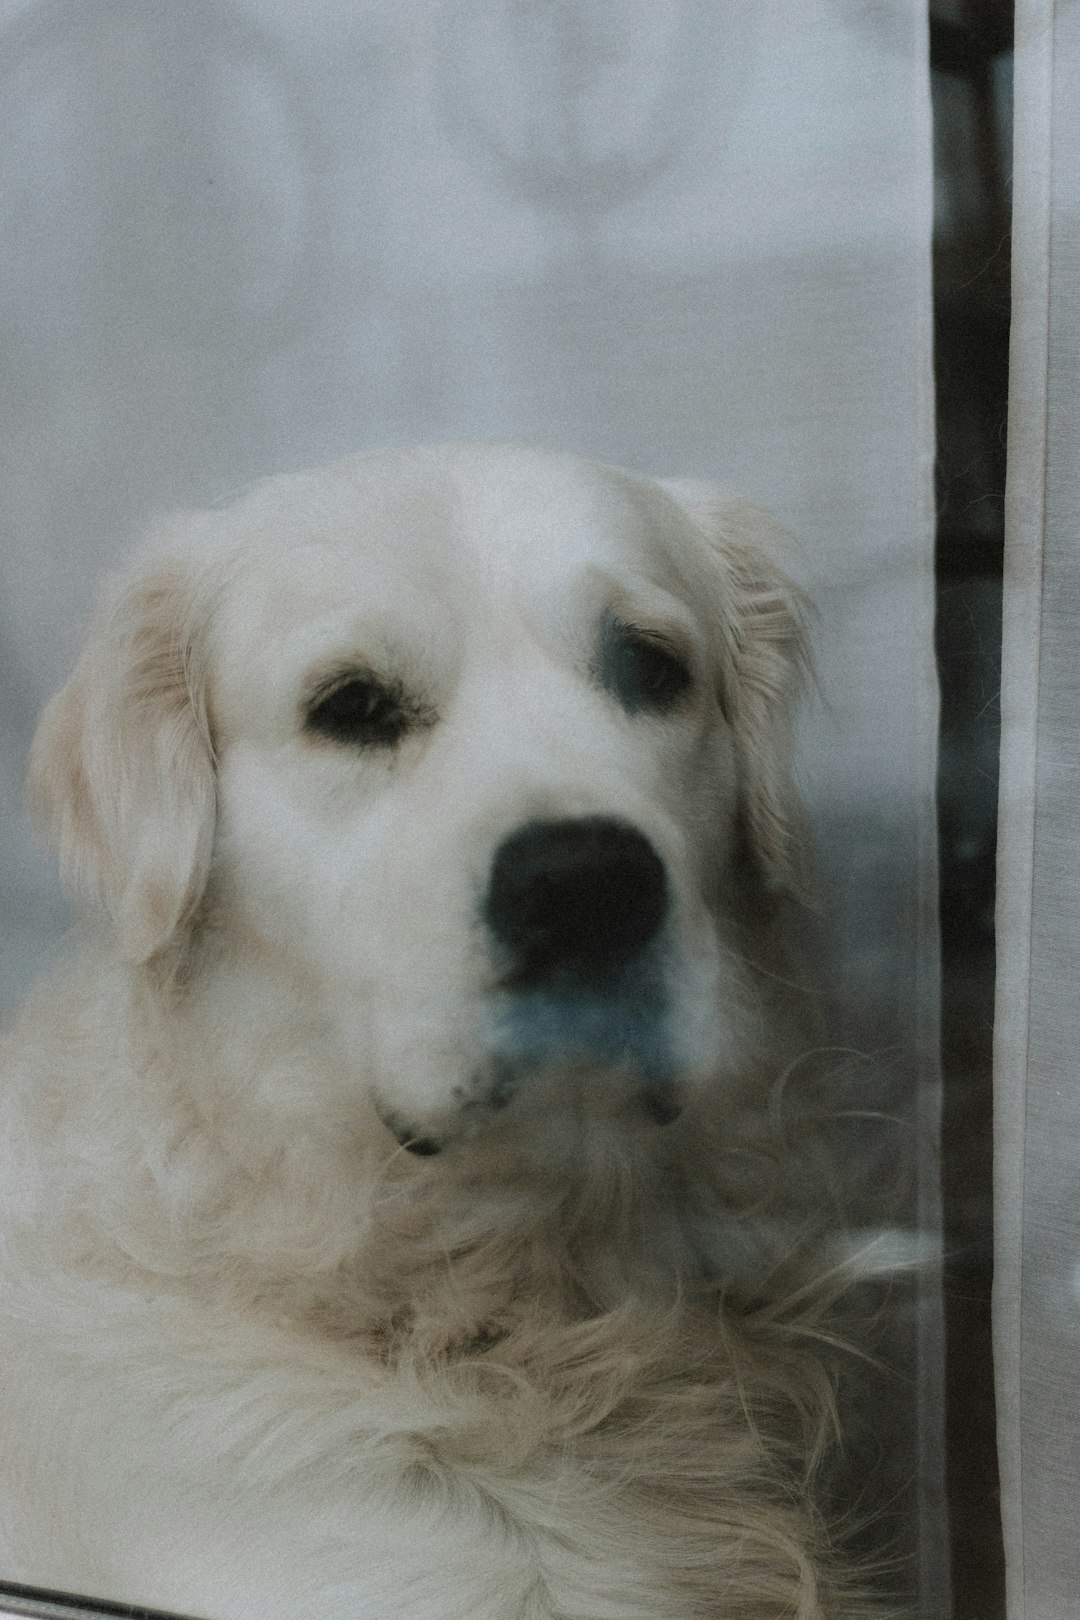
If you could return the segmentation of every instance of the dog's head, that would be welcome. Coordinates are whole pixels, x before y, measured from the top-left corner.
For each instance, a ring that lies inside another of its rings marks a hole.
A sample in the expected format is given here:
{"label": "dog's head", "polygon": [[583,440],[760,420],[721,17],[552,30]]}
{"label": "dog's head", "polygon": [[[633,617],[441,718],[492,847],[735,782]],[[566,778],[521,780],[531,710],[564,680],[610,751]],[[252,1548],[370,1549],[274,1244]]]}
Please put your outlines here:
{"label": "dog's head", "polygon": [[175,525],[129,572],[71,681],[47,709],[34,749],[30,796],[58,840],[67,881],[108,911],[119,952],[137,965],[184,957],[188,984],[227,984],[226,1003],[266,1022],[302,1015],[324,1047],[338,1106],[363,1092],[400,1141],[428,1153],[487,1125],[572,1096],[575,1106],[672,1116],[687,1092],[744,1061],[757,1017],[739,941],[747,912],[805,888],[790,762],[790,712],[805,654],[799,597],[773,561],[774,525],[759,511],[696,487],[663,484],[572,458],[509,447],[481,446],[368,454],[319,474],[271,481],[238,506]]}

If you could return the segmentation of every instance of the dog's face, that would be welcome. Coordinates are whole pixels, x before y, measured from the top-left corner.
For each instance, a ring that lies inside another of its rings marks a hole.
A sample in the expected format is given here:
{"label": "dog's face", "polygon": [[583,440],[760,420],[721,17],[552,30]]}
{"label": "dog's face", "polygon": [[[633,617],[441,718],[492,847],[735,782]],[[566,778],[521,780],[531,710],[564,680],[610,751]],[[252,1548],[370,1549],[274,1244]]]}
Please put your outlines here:
{"label": "dog's face", "polygon": [[460,448],[363,456],[328,472],[266,484],[237,509],[196,519],[131,574],[107,625],[42,723],[32,789],[57,829],[69,874],[107,904],[122,951],[135,961],[210,951],[317,1011],[336,1108],[363,1091],[397,1139],[427,1154],[528,1110],[527,1098],[666,1120],[693,1089],[742,1061],[755,1018],[735,931],[736,913],[798,883],[787,713],[803,652],[797,604],[767,554],[769,523],[750,509],[565,457],[508,447]]}

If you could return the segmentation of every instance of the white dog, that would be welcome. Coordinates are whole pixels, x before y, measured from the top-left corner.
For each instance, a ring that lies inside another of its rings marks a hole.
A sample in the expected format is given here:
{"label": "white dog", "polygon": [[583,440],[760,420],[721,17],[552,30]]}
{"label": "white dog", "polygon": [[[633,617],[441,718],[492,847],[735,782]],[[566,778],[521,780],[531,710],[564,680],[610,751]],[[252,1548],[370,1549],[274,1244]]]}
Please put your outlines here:
{"label": "white dog", "polygon": [[46,711],[32,757],[31,802],[58,842],[66,880],[102,914],[70,965],[31,1000],[4,1054],[0,1576],[216,1617],[286,1620],[805,1620],[867,1612],[844,1580],[813,1497],[814,1467],[831,1414],[830,1379],[798,1313],[766,1275],[763,1100],[787,1059],[774,939],[784,900],[804,890],[790,763],[790,709],[805,654],[798,597],[771,559],[772,524],[743,503],[520,446],[459,447],[367,454],[320,473],[268,481],[237,506],[173,523],[124,577],[73,678]]}

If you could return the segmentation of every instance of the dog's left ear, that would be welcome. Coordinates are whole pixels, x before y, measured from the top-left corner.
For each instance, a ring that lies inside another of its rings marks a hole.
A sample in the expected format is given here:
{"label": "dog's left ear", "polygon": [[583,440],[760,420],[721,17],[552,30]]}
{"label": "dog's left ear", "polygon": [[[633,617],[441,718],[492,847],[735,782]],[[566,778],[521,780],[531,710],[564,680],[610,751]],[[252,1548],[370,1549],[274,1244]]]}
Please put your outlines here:
{"label": "dog's left ear", "polygon": [[192,915],[204,888],[209,869],[216,808],[215,772],[192,596],[190,559],[180,551],[143,560],[121,581],[69,681],[44,710],[31,753],[27,796],[31,815],[58,848],[65,888],[104,907],[111,917],[122,957],[140,963],[157,954]]}
{"label": "dog's left ear", "polygon": [[714,621],[720,634],[721,702],[733,729],[742,790],[741,814],[748,845],[768,890],[813,905],[815,895],[801,803],[793,778],[793,732],[795,709],[811,671],[808,631],[809,601],[778,562],[791,541],[775,518],[762,509],[711,486],[690,480],[661,480],[662,487],[689,514],[706,539],[715,567]]}

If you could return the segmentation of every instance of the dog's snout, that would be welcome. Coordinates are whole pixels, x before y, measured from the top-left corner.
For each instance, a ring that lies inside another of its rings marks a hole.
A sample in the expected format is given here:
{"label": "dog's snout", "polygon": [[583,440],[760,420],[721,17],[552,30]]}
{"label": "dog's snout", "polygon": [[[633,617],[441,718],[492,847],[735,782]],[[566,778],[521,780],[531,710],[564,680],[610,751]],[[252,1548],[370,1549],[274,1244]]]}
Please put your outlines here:
{"label": "dog's snout", "polygon": [[660,929],[667,907],[667,886],[664,865],[649,841],[635,828],[610,817],[531,822],[516,830],[495,852],[484,915],[496,939],[510,957],[509,980],[532,983],[564,973],[587,979],[601,979],[636,957]]}

